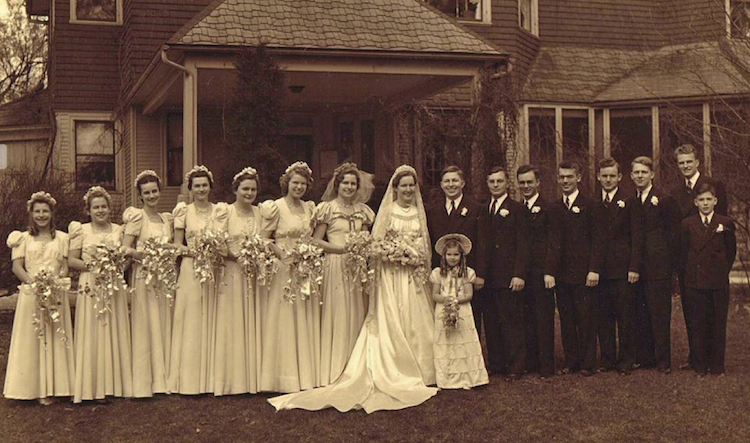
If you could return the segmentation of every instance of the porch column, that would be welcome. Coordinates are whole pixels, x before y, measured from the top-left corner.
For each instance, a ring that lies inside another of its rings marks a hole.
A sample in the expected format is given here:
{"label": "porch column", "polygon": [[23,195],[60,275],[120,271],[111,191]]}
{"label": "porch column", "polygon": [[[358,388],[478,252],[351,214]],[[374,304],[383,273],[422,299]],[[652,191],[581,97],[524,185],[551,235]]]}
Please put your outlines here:
{"label": "porch column", "polygon": [[[185,65],[186,72],[183,75],[183,174],[191,170],[198,160],[197,126],[198,122],[198,102],[197,79],[197,69],[194,61],[186,60]],[[189,195],[186,182],[183,182],[181,189],[180,201],[188,201]]]}
{"label": "porch column", "polygon": [[703,103],[702,106],[703,119],[702,117],[703,129],[704,158],[703,161],[704,170],[707,175],[711,175],[712,163],[711,128],[711,120],[710,103]]}

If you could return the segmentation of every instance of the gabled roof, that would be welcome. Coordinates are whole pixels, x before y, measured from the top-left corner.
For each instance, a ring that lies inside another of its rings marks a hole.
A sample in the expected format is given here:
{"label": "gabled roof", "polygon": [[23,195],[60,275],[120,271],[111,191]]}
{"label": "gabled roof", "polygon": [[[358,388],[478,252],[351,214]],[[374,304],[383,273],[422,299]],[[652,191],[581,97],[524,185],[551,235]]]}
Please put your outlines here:
{"label": "gabled roof", "polygon": [[502,55],[500,50],[454,20],[418,0],[220,0],[212,3],[171,38],[168,45],[250,46],[263,43],[272,48],[357,50]]}
{"label": "gabled roof", "polygon": [[31,93],[14,101],[0,105],[0,127],[10,127],[30,125],[46,125],[50,123],[50,97],[48,89],[45,88]]}
{"label": "gabled roof", "polygon": [[726,41],[667,46],[656,50],[627,50],[557,46],[543,47],[533,65],[523,93],[524,100],[542,102],[585,103],[608,103],[681,99],[704,96],[750,94],[750,82],[747,76],[750,57]]}

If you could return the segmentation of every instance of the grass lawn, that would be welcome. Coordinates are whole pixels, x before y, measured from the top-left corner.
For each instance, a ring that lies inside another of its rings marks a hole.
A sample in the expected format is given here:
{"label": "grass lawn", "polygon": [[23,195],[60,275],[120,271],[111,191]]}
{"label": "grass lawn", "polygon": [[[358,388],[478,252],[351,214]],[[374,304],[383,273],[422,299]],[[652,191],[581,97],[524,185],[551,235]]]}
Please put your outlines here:
{"label": "grass lawn", "polygon": [[[607,373],[588,378],[572,375],[542,381],[532,375],[512,384],[494,376],[489,386],[469,391],[444,391],[421,406],[401,411],[375,413],[369,416],[360,411],[343,414],[331,409],[319,412],[295,411],[276,412],[266,401],[268,394],[225,397],[201,396],[197,397],[163,396],[148,400],[115,399],[106,404],[87,403],[75,406],[65,401],[45,408],[34,403],[0,399],[0,441],[4,443],[20,441],[279,441],[305,442],[338,441],[409,441],[432,442],[483,441],[539,442],[554,441],[669,441],[750,442],[750,310],[747,299],[739,300],[736,296],[730,307],[726,376],[698,379],[692,372],[675,370],[670,376],[650,370],[637,371],[629,376]],[[676,368],[686,357],[685,332],[679,302],[675,302],[673,316],[673,363]],[[0,312],[0,380],[4,380],[13,312]]]}

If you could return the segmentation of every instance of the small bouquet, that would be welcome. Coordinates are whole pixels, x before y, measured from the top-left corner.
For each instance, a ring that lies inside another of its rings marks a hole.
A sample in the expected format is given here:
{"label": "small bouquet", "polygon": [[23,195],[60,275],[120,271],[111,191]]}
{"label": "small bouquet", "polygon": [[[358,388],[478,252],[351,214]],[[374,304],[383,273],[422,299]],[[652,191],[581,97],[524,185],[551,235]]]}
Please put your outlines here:
{"label": "small bouquet", "polygon": [[427,279],[428,273],[426,266],[428,254],[420,237],[416,235],[389,230],[383,239],[373,242],[371,253],[382,262],[387,263],[391,263],[398,266],[413,267],[413,275],[424,283]]}
{"label": "small bouquet", "polygon": [[299,292],[301,300],[306,300],[311,295],[319,293],[319,286],[322,282],[323,268],[323,249],[314,244],[311,237],[307,236],[299,239],[293,248],[288,252],[290,276],[284,289],[284,300],[293,303],[296,299]]}
{"label": "small bouquet", "polygon": [[372,278],[374,271],[368,267],[368,263],[371,256],[372,237],[368,231],[358,231],[347,234],[346,239],[345,251],[346,251],[344,264],[346,272],[346,276],[352,281],[358,281],[364,285]]}
{"label": "small bouquet", "polygon": [[242,271],[248,281],[255,277],[260,284],[265,286],[270,282],[271,278],[277,269],[277,262],[273,250],[268,242],[258,235],[252,235],[244,238],[241,242],[238,257],[238,262],[242,267]]}
{"label": "small bouquet", "polygon": [[95,297],[95,309],[100,317],[106,313],[111,311],[112,298],[115,292],[129,289],[124,277],[124,273],[128,263],[125,247],[108,243],[103,243],[95,246],[95,249],[90,260],[87,265],[88,270],[92,273],[96,290],[92,290],[88,285],[83,289],[87,295]]}
{"label": "small bouquet", "polygon": [[67,337],[64,329],[63,312],[63,294],[70,289],[71,283],[70,278],[64,278],[54,274],[48,268],[41,268],[34,276],[29,284],[25,285],[36,297],[36,310],[34,314],[33,322],[39,339],[46,342],[45,329],[46,325],[57,325],[56,331],[61,334],[61,340],[67,345]]}
{"label": "small bouquet", "polygon": [[460,307],[457,296],[452,296],[444,303],[441,317],[443,321],[445,328],[449,330],[457,328],[459,317],[459,311]]}
{"label": "small bouquet", "polygon": [[196,276],[201,284],[216,281],[216,277],[214,273],[215,268],[222,266],[224,262],[224,255],[227,249],[227,237],[226,232],[222,231],[218,232],[208,229],[204,229],[196,233],[191,251],[194,261],[194,271]]}
{"label": "small bouquet", "polygon": [[[162,238],[152,237],[143,242],[142,249],[143,256],[139,273],[140,277],[144,279],[146,285],[152,284],[156,288],[162,289],[165,293],[171,304],[173,302],[174,292],[177,288],[177,260],[180,255],[180,251],[167,242]],[[155,291],[157,299],[159,295],[159,291]]]}

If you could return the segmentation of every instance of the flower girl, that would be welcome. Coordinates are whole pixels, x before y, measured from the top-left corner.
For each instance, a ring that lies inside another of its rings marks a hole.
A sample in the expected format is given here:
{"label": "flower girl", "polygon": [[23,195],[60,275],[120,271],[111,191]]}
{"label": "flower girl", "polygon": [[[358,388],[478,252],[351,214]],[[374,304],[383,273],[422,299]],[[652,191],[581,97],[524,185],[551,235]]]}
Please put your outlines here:
{"label": "flower girl", "polygon": [[440,267],[433,269],[429,279],[433,285],[432,296],[436,303],[435,314],[435,331],[433,348],[437,383],[437,387],[445,389],[466,389],[490,383],[484,363],[481,347],[475,325],[470,301],[473,294],[472,284],[476,277],[474,270],[466,266],[466,257],[472,249],[471,242],[466,236],[459,234],[447,234],[437,241],[435,248],[440,257]]}

